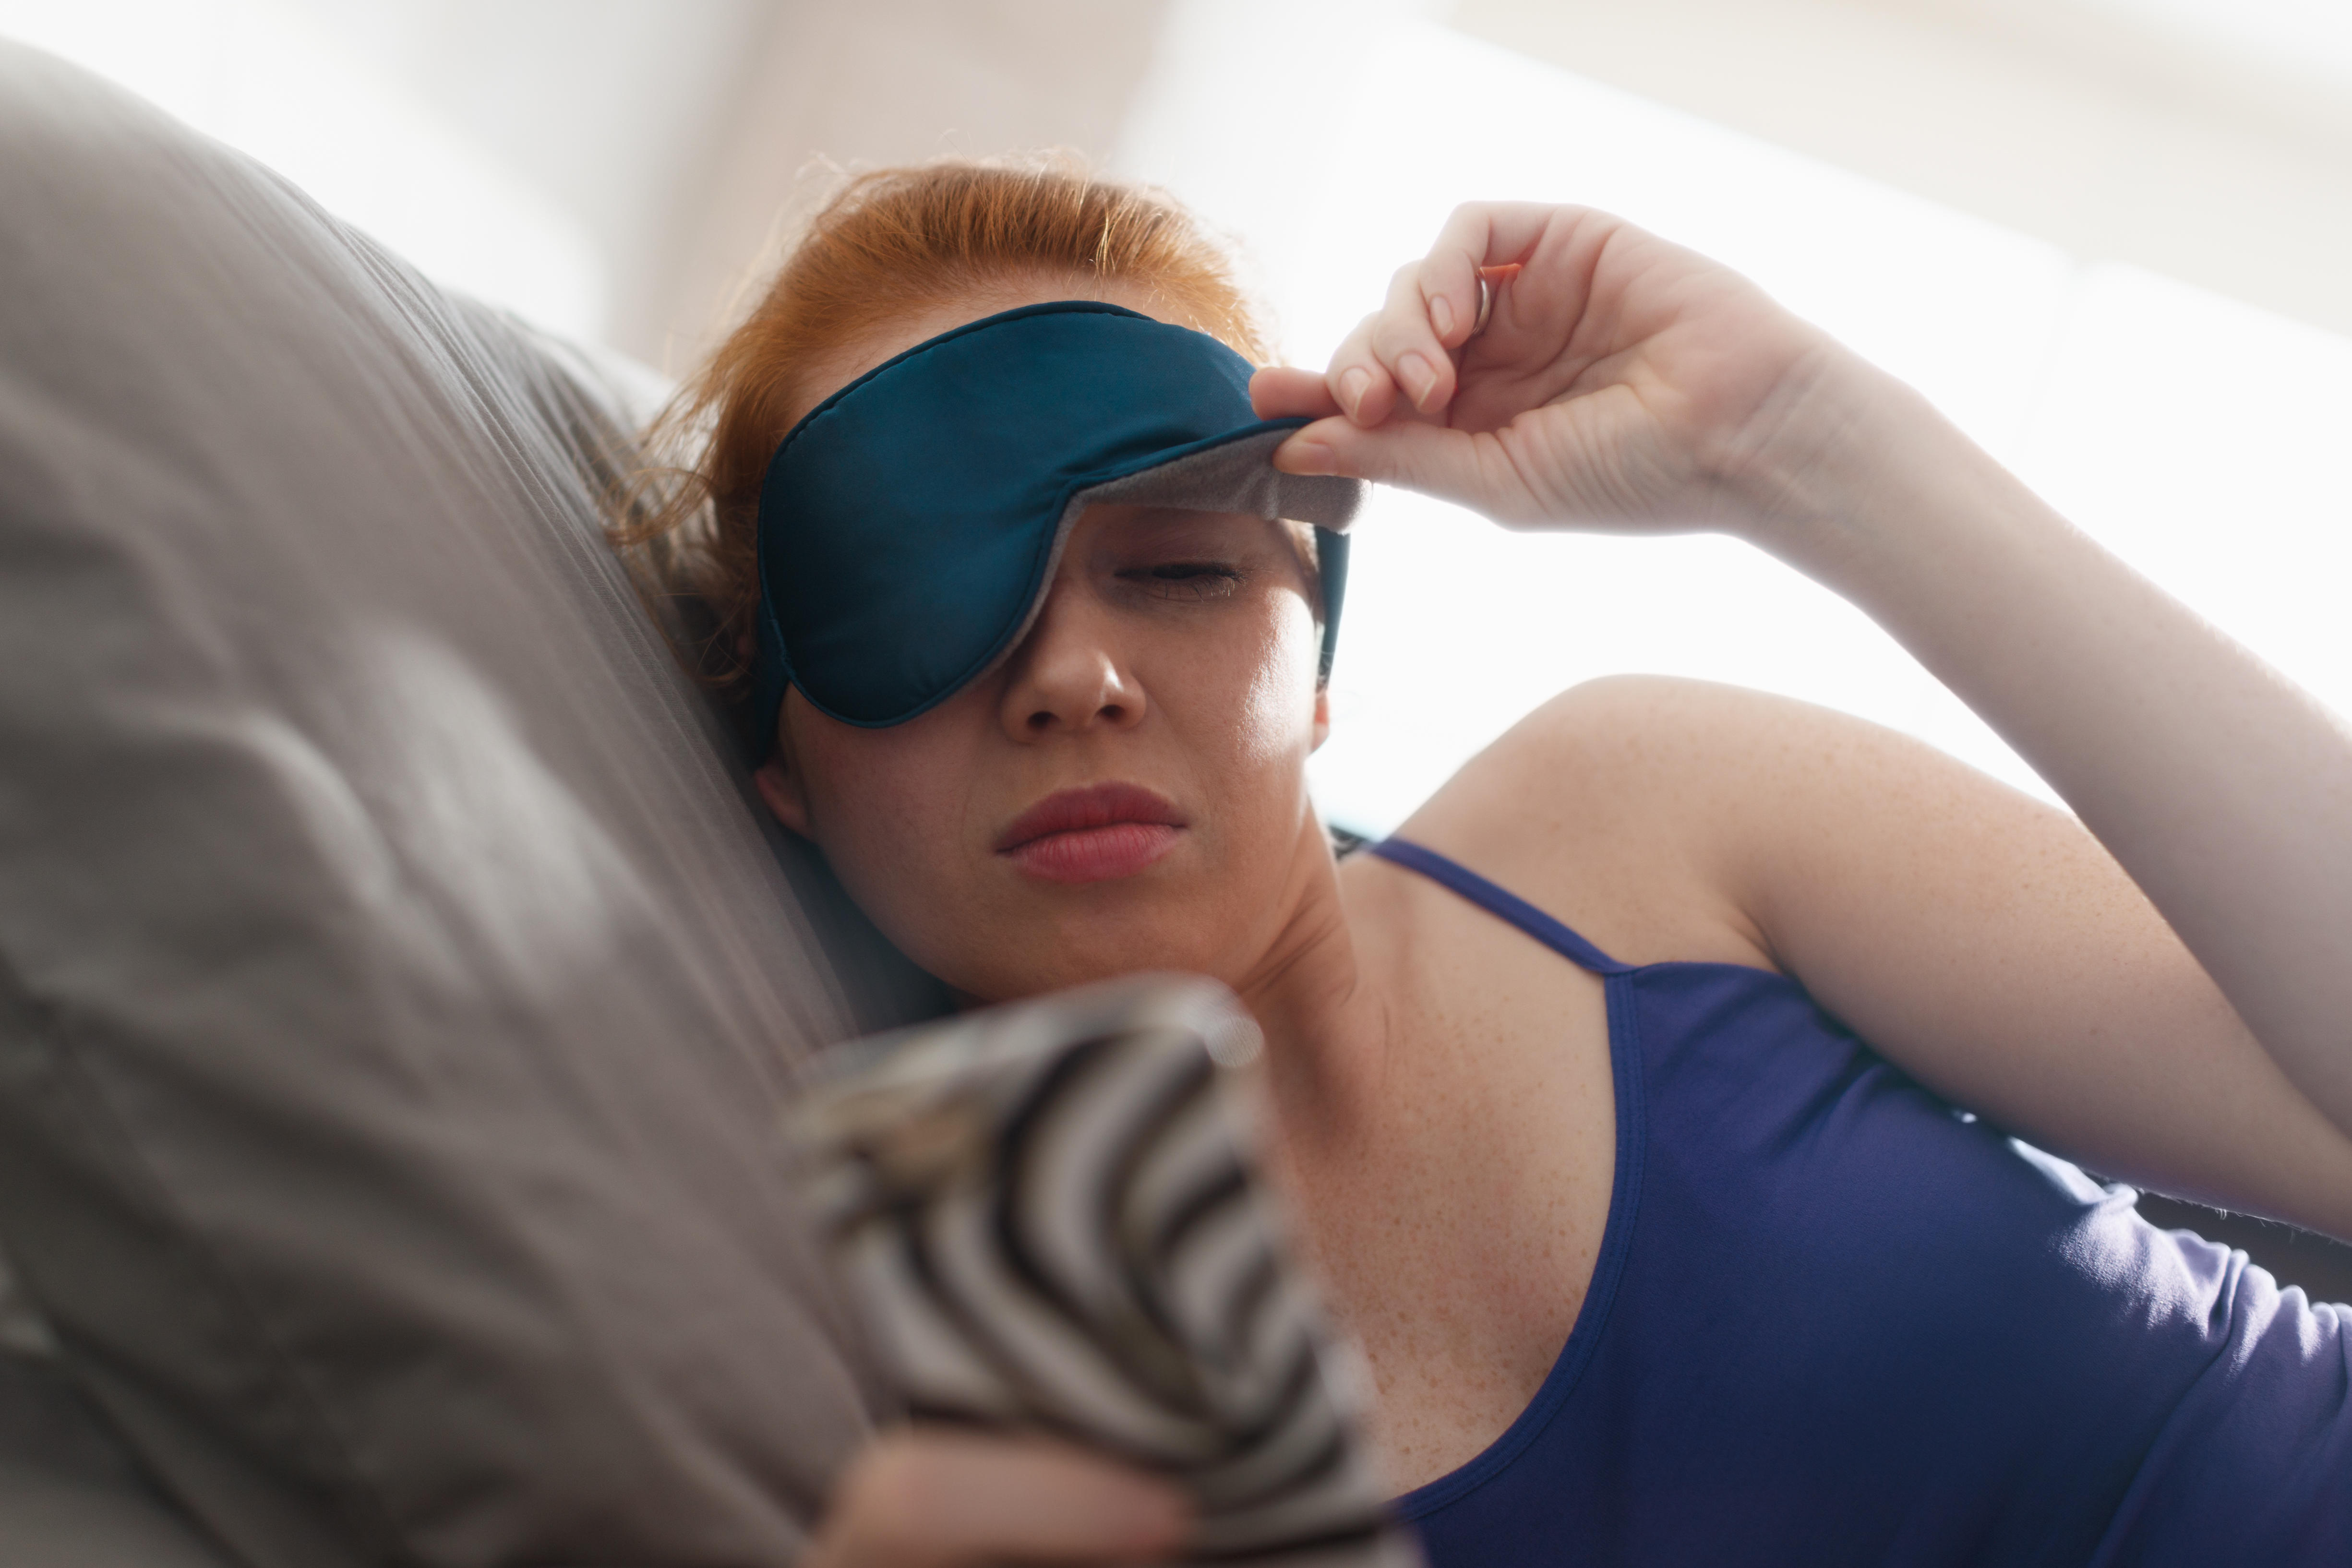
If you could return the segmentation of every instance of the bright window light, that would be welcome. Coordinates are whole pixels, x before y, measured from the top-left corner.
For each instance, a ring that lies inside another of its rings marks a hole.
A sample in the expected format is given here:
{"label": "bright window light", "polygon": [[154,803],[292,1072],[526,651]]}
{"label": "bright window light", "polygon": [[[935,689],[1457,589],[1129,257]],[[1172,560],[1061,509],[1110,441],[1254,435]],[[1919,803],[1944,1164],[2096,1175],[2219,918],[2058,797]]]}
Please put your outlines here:
{"label": "bright window light", "polygon": [[606,283],[603,256],[583,228],[414,99],[378,79],[313,29],[295,8],[259,0],[0,0],[0,35],[49,50],[132,89],[194,127],[275,168],[327,207],[446,285],[515,311],[555,331],[593,340],[605,329]]}
{"label": "bright window light", "polygon": [[[2352,342],[2129,267],[2085,264],[2052,246],[1452,32],[1398,6],[1192,3],[1181,6],[1120,150],[1121,168],[1165,185],[1245,239],[1282,319],[1290,360],[1318,365],[1463,198],[1504,197],[1594,204],[1727,262],[1920,391],[2095,536],[2343,711],[2352,711],[2352,641],[2338,606],[2352,566],[2352,489],[2339,462],[2352,422]],[[1381,492],[1360,524],[1334,690],[1335,736],[1314,764],[1317,797],[1331,821],[1367,831],[1391,830],[1477,749],[1550,695],[1602,673],[1647,670],[1730,682],[1821,702],[1913,733],[2021,788],[2055,798],[2017,756],[1864,615],[1778,561],[1719,536],[1657,539],[1514,534],[1417,496]],[[1300,61],[1277,87],[1234,74],[1236,57]]]}
{"label": "bright window light", "polygon": [[2155,25],[2193,39],[2232,48],[2303,76],[2352,80],[2352,8],[2340,0],[2090,0],[2095,7],[2139,23]]}

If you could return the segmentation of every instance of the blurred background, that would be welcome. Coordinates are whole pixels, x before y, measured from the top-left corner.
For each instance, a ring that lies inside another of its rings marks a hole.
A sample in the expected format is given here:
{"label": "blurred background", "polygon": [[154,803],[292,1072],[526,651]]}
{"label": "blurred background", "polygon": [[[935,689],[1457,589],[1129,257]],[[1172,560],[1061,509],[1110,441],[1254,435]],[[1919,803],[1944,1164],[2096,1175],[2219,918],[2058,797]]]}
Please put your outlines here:
{"label": "blurred background", "polygon": [[[828,167],[1055,145],[1169,187],[1238,240],[1280,319],[1287,358],[1317,365],[1460,199],[1511,196],[1599,204],[1727,261],[1917,387],[2088,530],[2345,712],[2352,704],[2352,4],[2324,0],[0,0],[0,29],[77,58],[271,164],[443,280],[677,373],[710,342],[782,217],[822,189]],[[1315,766],[1318,800],[1333,821],[1372,833],[1392,827],[1469,755],[1553,691],[1610,670],[1670,671],[1780,690],[1903,727],[2045,797],[2027,767],[1855,611],[1778,564],[1717,537],[1654,541],[1513,536],[1417,497],[1382,495],[1362,526],[1335,693],[1338,732]]]}
{"label": "blurred background", "polygon": [[[1602,205],[1727,261],[1916,386],[2089,531],[2345,713],[2352,698],[2352,4],[2335,0],[0,0],[0,29],[80,61],[274,166],[443,281],[677,373],[724,327],[751,264],[831,167],[1056,145],[1169,187],[1242,243],[1294,361],[1317,365],[1458,200],[1503,196]],[[1338,729],[1314,770],[1326,816],[1360,832],[1391,829],[1476,748],[1559,688],[1612,670],[1664,671],[1776,689],[1900,727],[2046,798],[2032,772],[1865,619],[1806,580],[1729,540],[1518,537],[1412,496],[1382,494],[1360,526],[1335,693]]]}

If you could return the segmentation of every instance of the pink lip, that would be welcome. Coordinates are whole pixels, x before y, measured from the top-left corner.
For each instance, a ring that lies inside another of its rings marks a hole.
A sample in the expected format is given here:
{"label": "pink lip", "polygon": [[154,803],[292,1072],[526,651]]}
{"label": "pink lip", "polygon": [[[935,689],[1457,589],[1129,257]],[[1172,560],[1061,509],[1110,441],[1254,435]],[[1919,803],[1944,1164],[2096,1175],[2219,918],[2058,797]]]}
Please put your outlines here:
{"label": "pink lip", "polygon": [[1050,883],[1081,883],[1128,876],[1141,871],[1169,852],[1187,822],[1171,801],[1146,788],[1127,783],[1108,783],[1055,792],[1021,814],[1000,836],[995,848],[1027,874]]}

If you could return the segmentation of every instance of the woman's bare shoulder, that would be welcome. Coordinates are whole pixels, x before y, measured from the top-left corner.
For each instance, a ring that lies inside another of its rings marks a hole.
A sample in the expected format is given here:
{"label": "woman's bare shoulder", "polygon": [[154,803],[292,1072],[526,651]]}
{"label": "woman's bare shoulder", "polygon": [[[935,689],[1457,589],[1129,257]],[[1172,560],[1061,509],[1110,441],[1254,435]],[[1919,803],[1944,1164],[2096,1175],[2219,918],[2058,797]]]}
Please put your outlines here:
{"label": "woman's bare shoulder", "polygon": [[1811,715],[1823,711],[1742,688],[1665,676],[1618,675],[1580,684],[1538,707],[1465,765],[1398,831],[1399,835],[1447,854],[1570,924],[1601,947],[1627,961],[1706,960],[1772,967],[1763,941],[1735,900],[1736,848],[1724,826],[1723,798]]}

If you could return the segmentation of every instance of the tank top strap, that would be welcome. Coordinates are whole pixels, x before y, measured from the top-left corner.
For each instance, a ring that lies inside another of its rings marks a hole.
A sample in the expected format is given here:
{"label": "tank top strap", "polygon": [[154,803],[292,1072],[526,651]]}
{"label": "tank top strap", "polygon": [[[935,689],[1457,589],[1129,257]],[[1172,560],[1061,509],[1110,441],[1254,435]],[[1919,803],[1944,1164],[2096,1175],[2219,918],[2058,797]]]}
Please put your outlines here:
{"label": "tank top strap", "polygon": [[1557,952],[1585,969],[1603,976],[1628,973],[1635,967],[1608,956],[1557,918],[1448,858],[1409,841],[1392,837],[1366,845],[1368,852],[1400,866],[1426,876]]}

